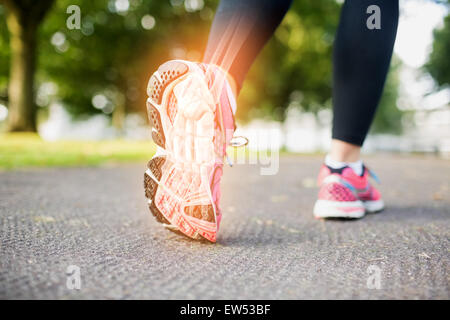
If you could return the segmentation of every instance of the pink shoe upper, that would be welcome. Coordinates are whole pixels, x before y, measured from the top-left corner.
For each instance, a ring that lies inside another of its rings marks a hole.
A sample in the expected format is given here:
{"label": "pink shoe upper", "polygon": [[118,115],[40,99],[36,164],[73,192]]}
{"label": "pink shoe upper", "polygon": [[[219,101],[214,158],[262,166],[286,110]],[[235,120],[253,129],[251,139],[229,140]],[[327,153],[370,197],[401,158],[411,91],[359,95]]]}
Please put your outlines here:
{"label": "pink shoe upper", "polygon": [[345,167],[341,169],[332,169],[325,165],[322,165],[318,178],[318,183],[320,187],[319,195],[319,199],[334,201],[355,201],[359,200],[364,201],[371,201],[380,200],[381,196],[378,190],[370,184],[369,180],[370,172],[365,166],[364,168],[364,172],[362,176],[357,175],[350,167]]}

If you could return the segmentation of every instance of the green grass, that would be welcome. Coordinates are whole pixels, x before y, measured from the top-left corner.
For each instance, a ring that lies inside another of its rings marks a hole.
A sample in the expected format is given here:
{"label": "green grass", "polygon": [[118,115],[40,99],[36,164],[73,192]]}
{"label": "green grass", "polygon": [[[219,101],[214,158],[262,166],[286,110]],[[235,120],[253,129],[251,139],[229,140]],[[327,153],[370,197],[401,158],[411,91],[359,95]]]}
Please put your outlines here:
{"label": "green grass", "polygon": [[[7,170],[19,168],[38,167],[59,167],[82,166],[97,166],[109,163],[117,163],[146,161],[152,157],[156,150],[156,145],[152,142],[118,140],[96,141],[63,141],[51,142],[42,140],[37,134],[27,133],[9,133],[7,134],[0,134],[0,170]],[[259,153],[263,153],[266,158],[270,157],[270,153],[263,151],[250,151],[246,148],[239,148],[235,149],[228,147],[228,155],[233,162],[239,163],[238,159],[247,158],[251,155],[259,158]],[[296,154],[282,149],[280,149],[280,156],[291,155]]]}
{"label": "green grass", "polygon": [[96,141],[64,141],[50,142],[42,140],[38,135],[29,133],[12,133],[8,134],[0,134],[0,169],[9,169],[29,167],[56,167],[79,166],[96,166],[107,163],[132,162],[143,161],[147,160],[153,155],[156,150],[155,145],[151,142],[132,141],[120,140]]}

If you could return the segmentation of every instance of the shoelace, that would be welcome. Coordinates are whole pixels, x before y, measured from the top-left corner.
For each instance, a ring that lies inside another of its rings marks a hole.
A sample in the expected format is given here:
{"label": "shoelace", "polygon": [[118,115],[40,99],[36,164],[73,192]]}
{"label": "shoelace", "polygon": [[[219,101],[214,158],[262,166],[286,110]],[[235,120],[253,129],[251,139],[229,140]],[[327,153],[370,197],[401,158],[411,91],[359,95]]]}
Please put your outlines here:
{"label": "shoelace", "polygon": [[[242,147],[248,145],[249,141],[250,140],[246,137],[242,136],[233,136],[231,140],[230,141],[230,146],[235,148]],[[233,163],[228,156],[227,152],[225,150],[225,157],[228,164],[231,168],[233,165]],[[232,141],[235,139],[244,139],[245,141],[246,142],[240,143]]]}

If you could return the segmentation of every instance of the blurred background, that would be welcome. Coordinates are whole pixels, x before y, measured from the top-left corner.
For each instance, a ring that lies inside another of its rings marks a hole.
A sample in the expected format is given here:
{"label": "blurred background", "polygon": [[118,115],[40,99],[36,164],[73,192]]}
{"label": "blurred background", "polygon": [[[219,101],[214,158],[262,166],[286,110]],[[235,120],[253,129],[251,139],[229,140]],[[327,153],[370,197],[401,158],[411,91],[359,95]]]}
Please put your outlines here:
{"label": "blurred background", "polygon": [[[0,167],[7,168],[22,166],[95,164],[113,160],[126,161],[147,158],[154,151],[145,108],[147,80],[159,64],[169,59],[201,60],[218,0],[38,0],[0,0],[0,133]],[[331,57],[333,40],[342,1],[331,0],[309,1],[297,0],[251,69],[238,101],[237,117],[240,134],[250,136],[250,149],[272,145],[289,152],[313,153],[326,151],[330,142],[331,122]],[[450,156],[450,20],[448,0],[400,0],[401,12],[397,39],[388,79],[378,112],[365,146],[365,151],[424,152],[446,157]],[[72,15],[71,4],[80,8],[80,28],[69,29],[67,21]]]}

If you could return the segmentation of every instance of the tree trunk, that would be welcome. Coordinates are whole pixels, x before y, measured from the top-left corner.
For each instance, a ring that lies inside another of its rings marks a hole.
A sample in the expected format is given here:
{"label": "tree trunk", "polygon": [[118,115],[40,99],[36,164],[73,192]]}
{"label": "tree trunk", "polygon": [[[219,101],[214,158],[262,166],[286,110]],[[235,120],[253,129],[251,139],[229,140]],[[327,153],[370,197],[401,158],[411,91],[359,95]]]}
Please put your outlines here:
{"label": "tree trunk", "polygon": [[8,120],[8,131],[36,131],[36,106],[34,100],[34,74],[36,66],[36,56],[37,30],[45,15],[49,10],[55,0],[0,0],[0,2],[4,3],[7,10],[7,16],[6,20],[8,29],[10,33],[11,57],[8,96],[9,101],[8,106],[9,113]]}
{"label": "tree trunk", "polygon": [[10,34],[11,57],[10,72],[10,79],[8,91],[9,103],[8,131],[36,131],[36,106],[34,100],[34,92],[33,87],[35,67],[36,43],[36,35],[37,29],[31,21],[25,22],[19,11],[9,11],[7,18],[7,23]]}

